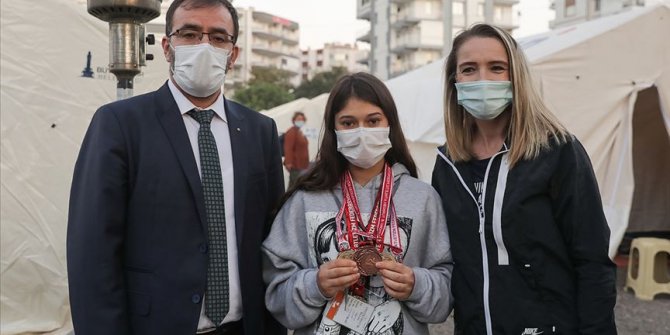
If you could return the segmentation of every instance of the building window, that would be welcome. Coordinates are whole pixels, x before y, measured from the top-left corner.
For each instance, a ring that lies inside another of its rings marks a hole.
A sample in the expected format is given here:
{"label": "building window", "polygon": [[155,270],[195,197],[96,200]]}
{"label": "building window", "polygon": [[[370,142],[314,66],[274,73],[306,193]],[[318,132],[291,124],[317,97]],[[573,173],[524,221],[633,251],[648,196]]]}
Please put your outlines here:
{"label": "building window", "polygon": [[577,13],[576,12],[575,0],[565,0],[565,16],[573,16]]}
{"label": "building window", "polygon": [[455,15],[464,15],[464,3],[460,2],[453,2],[452,5],[452,14]]}
{"label": "building window", "polygon": [[498,22],[498,23],[503,20],[504,14],[504,8],[499,6],[495,6],[494,9],[494,20]]}
{"label": "building window", "polygon": [[595,0],[594,8],[595,6],[595,11],[599,12],[601,9],[601,1],[599,0]]}
{"label": "building window", "polygon": [[307,68],[308,66],[308,62],[304,61],[306,62],[302,62],[302,66],[303,68]]}
{"label": "building window", "polygon": [[323,61],[320,60],[316,62],[317,67],[322,67],[323,65]]}

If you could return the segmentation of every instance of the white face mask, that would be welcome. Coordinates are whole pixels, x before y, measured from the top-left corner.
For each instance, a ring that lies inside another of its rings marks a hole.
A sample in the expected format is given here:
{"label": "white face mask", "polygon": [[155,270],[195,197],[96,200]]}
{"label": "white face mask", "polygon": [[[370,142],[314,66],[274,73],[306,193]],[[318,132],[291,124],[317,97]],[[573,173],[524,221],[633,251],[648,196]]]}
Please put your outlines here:
{"label": "white face mask", "polygon": [[207,43],[201,43],[196,45],[187,45],[174,47],[174,58],[172,70],[174,80],[180,88],[189,94],[196,97],[209,97],[224,85],[228,58],[230,54],[229,50],[214,47]]}
{"label": "white face mask", "polygon": [[458,104],[461,105],[474,117],[481,120],[491,120],[499,116],[512,101],[513,95],[511,81],[473,81],[471,82],[461,82],[455,84],[457,91]]}
{"label": "white face mask", "polygon": [[387,151],[392,147],[389,136],[390,132],[390,127],[380,128],[370,128],[361,127],[348,130],[335,131],[337,139],[337,149],[350,163],[361,168],[369,168],[373,166],[382,159]]}
{"label": "white face mask", "polygon": [[305,121],[295,121],[294,125],[299,128],[301,128],[305,125]]}

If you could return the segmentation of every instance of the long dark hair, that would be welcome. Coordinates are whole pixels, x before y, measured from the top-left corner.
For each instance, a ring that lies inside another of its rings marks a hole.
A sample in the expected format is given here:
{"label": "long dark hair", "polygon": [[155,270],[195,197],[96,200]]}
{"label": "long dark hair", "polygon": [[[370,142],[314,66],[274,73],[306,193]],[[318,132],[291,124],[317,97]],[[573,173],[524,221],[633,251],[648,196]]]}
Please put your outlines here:
{"label": "long dark hair", "polygon": [[416,166],[409,152],[399,121],[397,109],[393,99],[388,89],[382,81],[370,74],[360,72],[358,73],[345,75],[339,79],[331,90],[324,113],[324,126],[322,140],[314,167],[298,179],[294,185],[285,193],[280,202],[277,211],[290,196],[298,190],[319,191],[332,189],[340,180],[341,176],[347,168],[348,163],[342,154],[338,152],[335,131],[335,115],[342,110],[351,98],[355,98],[377,106],[382,110],[389,123],[390,131],[389,137],[392,147],[385,155],[385,159],[389,164],[400,163],[407,168],[411,176],[417,177]]}

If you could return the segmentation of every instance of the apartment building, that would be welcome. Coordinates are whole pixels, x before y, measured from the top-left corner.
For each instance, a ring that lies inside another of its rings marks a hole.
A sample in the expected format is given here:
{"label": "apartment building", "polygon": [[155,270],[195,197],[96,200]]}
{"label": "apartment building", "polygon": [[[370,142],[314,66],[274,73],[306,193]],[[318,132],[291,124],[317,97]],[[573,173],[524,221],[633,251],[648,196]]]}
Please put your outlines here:
{"label": "apartment building", "polygon": [[552,29],[587,21],[601,17],[619,13],[630,9],[635,6],[645,6],[645,0],[556,0],[551,2],[551,8],[555,10],[556,15],[554,20],[549,23]]}
{"label": "apartment building", "polygon": [[515,24],[516,16],[513,11],[513,7],[519,0],[357,0],[357,18],[370,21],[370,29],[362,33],[356,40],[370,44],[370,52],[367,62],[372,73],[383,79],[391,78],[434,61],[447,54],[453,38],[459,31],[477,22],[489,22],[502,27],[510,32],[517,27]]}
{"label": "apartment building", "polygon": [[231,74],[235,84],[248,82],[251,77],[251,70],[255,67],[272,67],[287,71],[291,76],[291,84],[299,85],[301,78],[301,52],[299,46],[299,23],[268,13],[254,10],[254,8],[237,8],[239,17],[240,30],[237,45],[240,49],[239,57]]}
{"label": "apartment building", "polygon": [[368,56],[368,51],[360,49],[356,46],[351,44],[333,43],[326,43],[323,48],[303,50],[301,58],[301,65],[302,69],[301,76],[302,80],[311,80],[317,73],[330,71],[335,67],[342,67],[346,68],[348,72],[368,71],[366,64]]}

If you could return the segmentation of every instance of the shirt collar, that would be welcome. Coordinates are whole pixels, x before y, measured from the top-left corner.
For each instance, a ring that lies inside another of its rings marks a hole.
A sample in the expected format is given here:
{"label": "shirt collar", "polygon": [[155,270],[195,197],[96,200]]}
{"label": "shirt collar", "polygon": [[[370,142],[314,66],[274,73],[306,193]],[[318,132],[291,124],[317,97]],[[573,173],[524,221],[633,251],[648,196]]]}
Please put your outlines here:
{"label": "shirt collar", "polygon": [[[193,104],[176,86],[171,79],[168,79],[168,85],[171,92],[179,109],[180,113],[183,115],[187,113],[191,110],[195,108],[200,109]],[[223,95],[221,91],[215,102],[211,105],[207,107],[202,109],[209,109],[213,110],[218,117],[227,123],[227,120],[223,100]]]}

